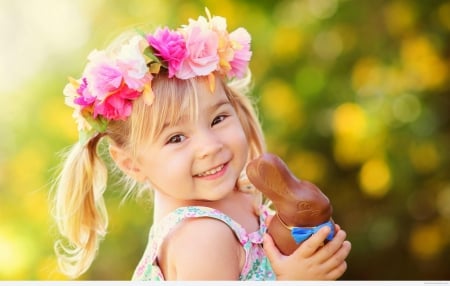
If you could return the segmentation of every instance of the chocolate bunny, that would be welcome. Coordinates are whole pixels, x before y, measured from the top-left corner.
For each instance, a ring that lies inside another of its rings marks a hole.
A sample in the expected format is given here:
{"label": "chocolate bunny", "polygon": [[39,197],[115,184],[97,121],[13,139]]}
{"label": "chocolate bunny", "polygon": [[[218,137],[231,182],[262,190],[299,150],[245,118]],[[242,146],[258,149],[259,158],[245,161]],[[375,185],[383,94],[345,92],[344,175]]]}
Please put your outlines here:
{"label": "chocolate bunny", "polygon": [[323,226],[328,225],[332,230],[326,240],[331,240],[334,235],[334,224],[331,218],[332,212],[332,207],[328,198],[323,194],[319,188],[310,182],[304,180],[300,180],[293,175],[286,165],[277,155],[266,153],[248,163],[246,170],[248,178],[252,184],[268,198],[272,201],[277,212],[268,227],[268,232],[272,237],[280,252],[286,255],[291,254],[299,245],[299,244],[310,236]]}

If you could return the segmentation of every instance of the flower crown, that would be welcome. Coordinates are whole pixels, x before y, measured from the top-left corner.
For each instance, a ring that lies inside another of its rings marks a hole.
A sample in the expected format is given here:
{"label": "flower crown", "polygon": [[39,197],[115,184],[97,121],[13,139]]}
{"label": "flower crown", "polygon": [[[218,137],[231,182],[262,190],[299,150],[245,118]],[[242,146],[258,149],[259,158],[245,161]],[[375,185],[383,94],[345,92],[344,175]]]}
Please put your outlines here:
{"label": "flower crown", "polygon": [[146,104],[151,105],[154,99],[151,83],[154,76],[161,72],[166,72],[169,78],[188,79],[198,76],[209,76],[211,85],[214,71],[228,79],[241,78],[246,74],[251,56],[250,45],[251,37],[245,28],[239,28],[230,33],[226,31],[227,26],[225,18],[217,16],[212,17],[206,8],[207,18],[201,16],[196,20],[190,19],[188,24],[182,26],[176,30],[172,30],[166,27],[159,28],[152,34],[138,33],[113,52],[105,50],[93,50],[88,57],[88,62],[80,79],[69,78],[69,82],[63,92],[66,97],[66,104],[74,108],[73,116],[77,122],[80,136],[80,142],[85,143],[95,135],[106,130],[109,120],[124,120],[131,115],[133,101],[142,96]]}

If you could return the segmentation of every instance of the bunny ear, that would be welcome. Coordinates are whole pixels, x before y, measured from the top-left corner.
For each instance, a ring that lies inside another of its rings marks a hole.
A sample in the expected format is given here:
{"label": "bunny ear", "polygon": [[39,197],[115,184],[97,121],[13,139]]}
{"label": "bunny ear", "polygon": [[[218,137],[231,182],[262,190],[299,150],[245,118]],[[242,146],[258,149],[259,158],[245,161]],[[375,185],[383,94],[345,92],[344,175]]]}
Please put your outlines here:
{"label": "bunny ear", "polygon": [[274,155],[266,153],[249,163],[246,169],[249,180],[255,187],[271,200],[279,200],[289,195],[288,181],[290,178],[285,175],[287,167],[279,158]]}

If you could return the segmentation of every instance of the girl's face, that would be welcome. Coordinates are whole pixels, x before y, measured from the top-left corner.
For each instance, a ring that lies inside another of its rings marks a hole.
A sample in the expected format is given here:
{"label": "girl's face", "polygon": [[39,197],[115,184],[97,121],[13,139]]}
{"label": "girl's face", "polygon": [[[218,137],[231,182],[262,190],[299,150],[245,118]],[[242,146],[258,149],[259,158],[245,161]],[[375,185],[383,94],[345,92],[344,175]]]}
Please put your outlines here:
{"label": "girl's face", "polygon": [[248,154],[248,144],[237,114],[229,101],[221,85],[217,85],[212,95],[206,82],[200,82],[198,86],[198,116],[194,119],[190,118],[188,114],[180,114],[180,120],[174,125],[165,127],[160,135],[139,153],[139,168],[142,174],[151,184],[155,190],[175,199],[183,201],[201,200],[214,201],[222,199],[232,192],[235,187],[238,178],[246,163]]}

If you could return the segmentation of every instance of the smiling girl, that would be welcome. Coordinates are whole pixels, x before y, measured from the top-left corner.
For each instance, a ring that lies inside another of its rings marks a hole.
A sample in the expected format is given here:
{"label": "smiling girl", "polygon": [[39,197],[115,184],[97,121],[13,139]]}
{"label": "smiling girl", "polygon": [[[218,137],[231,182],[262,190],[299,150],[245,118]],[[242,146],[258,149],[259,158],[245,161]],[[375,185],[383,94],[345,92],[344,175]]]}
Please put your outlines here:
{"label": "smiling girl", "polygon": [[331,229],[324,228],[306,241],[290,256],[282,256],[267,233],[268,209],[262,204],[261,195],[249,182],[245,173],[247,163],[265,151],[263,135],[252,104],[246,92],[250,79],[248,65],[251,55],[249,33],[241,27],[229,34],[224,17],[201,17],[178,29],[160,28],[151,34],[141,33],[121,37],[105,50],[92,52],[88,57],[89,61],[80,79],[72,79],[65,89],[66,103],[73,108],[81,138],[69,151],[56,185],[55,200],[56,220],[63,239],[55,243],[62,271],[72,277],[77,277],[88,269],[94,259],[101,239],[106,235],[107,215],[103,198],[107,180],[107,170],[97,151],[99,141],[106,138],[111,158],[132,184],[142,184],[153,194],[154,214],[147,247],[132,279],[139,280],[259,280],[336,279],[344,273],[350,246],[345,233],[338,226],[335,238],[323,247],[323,243]]}

